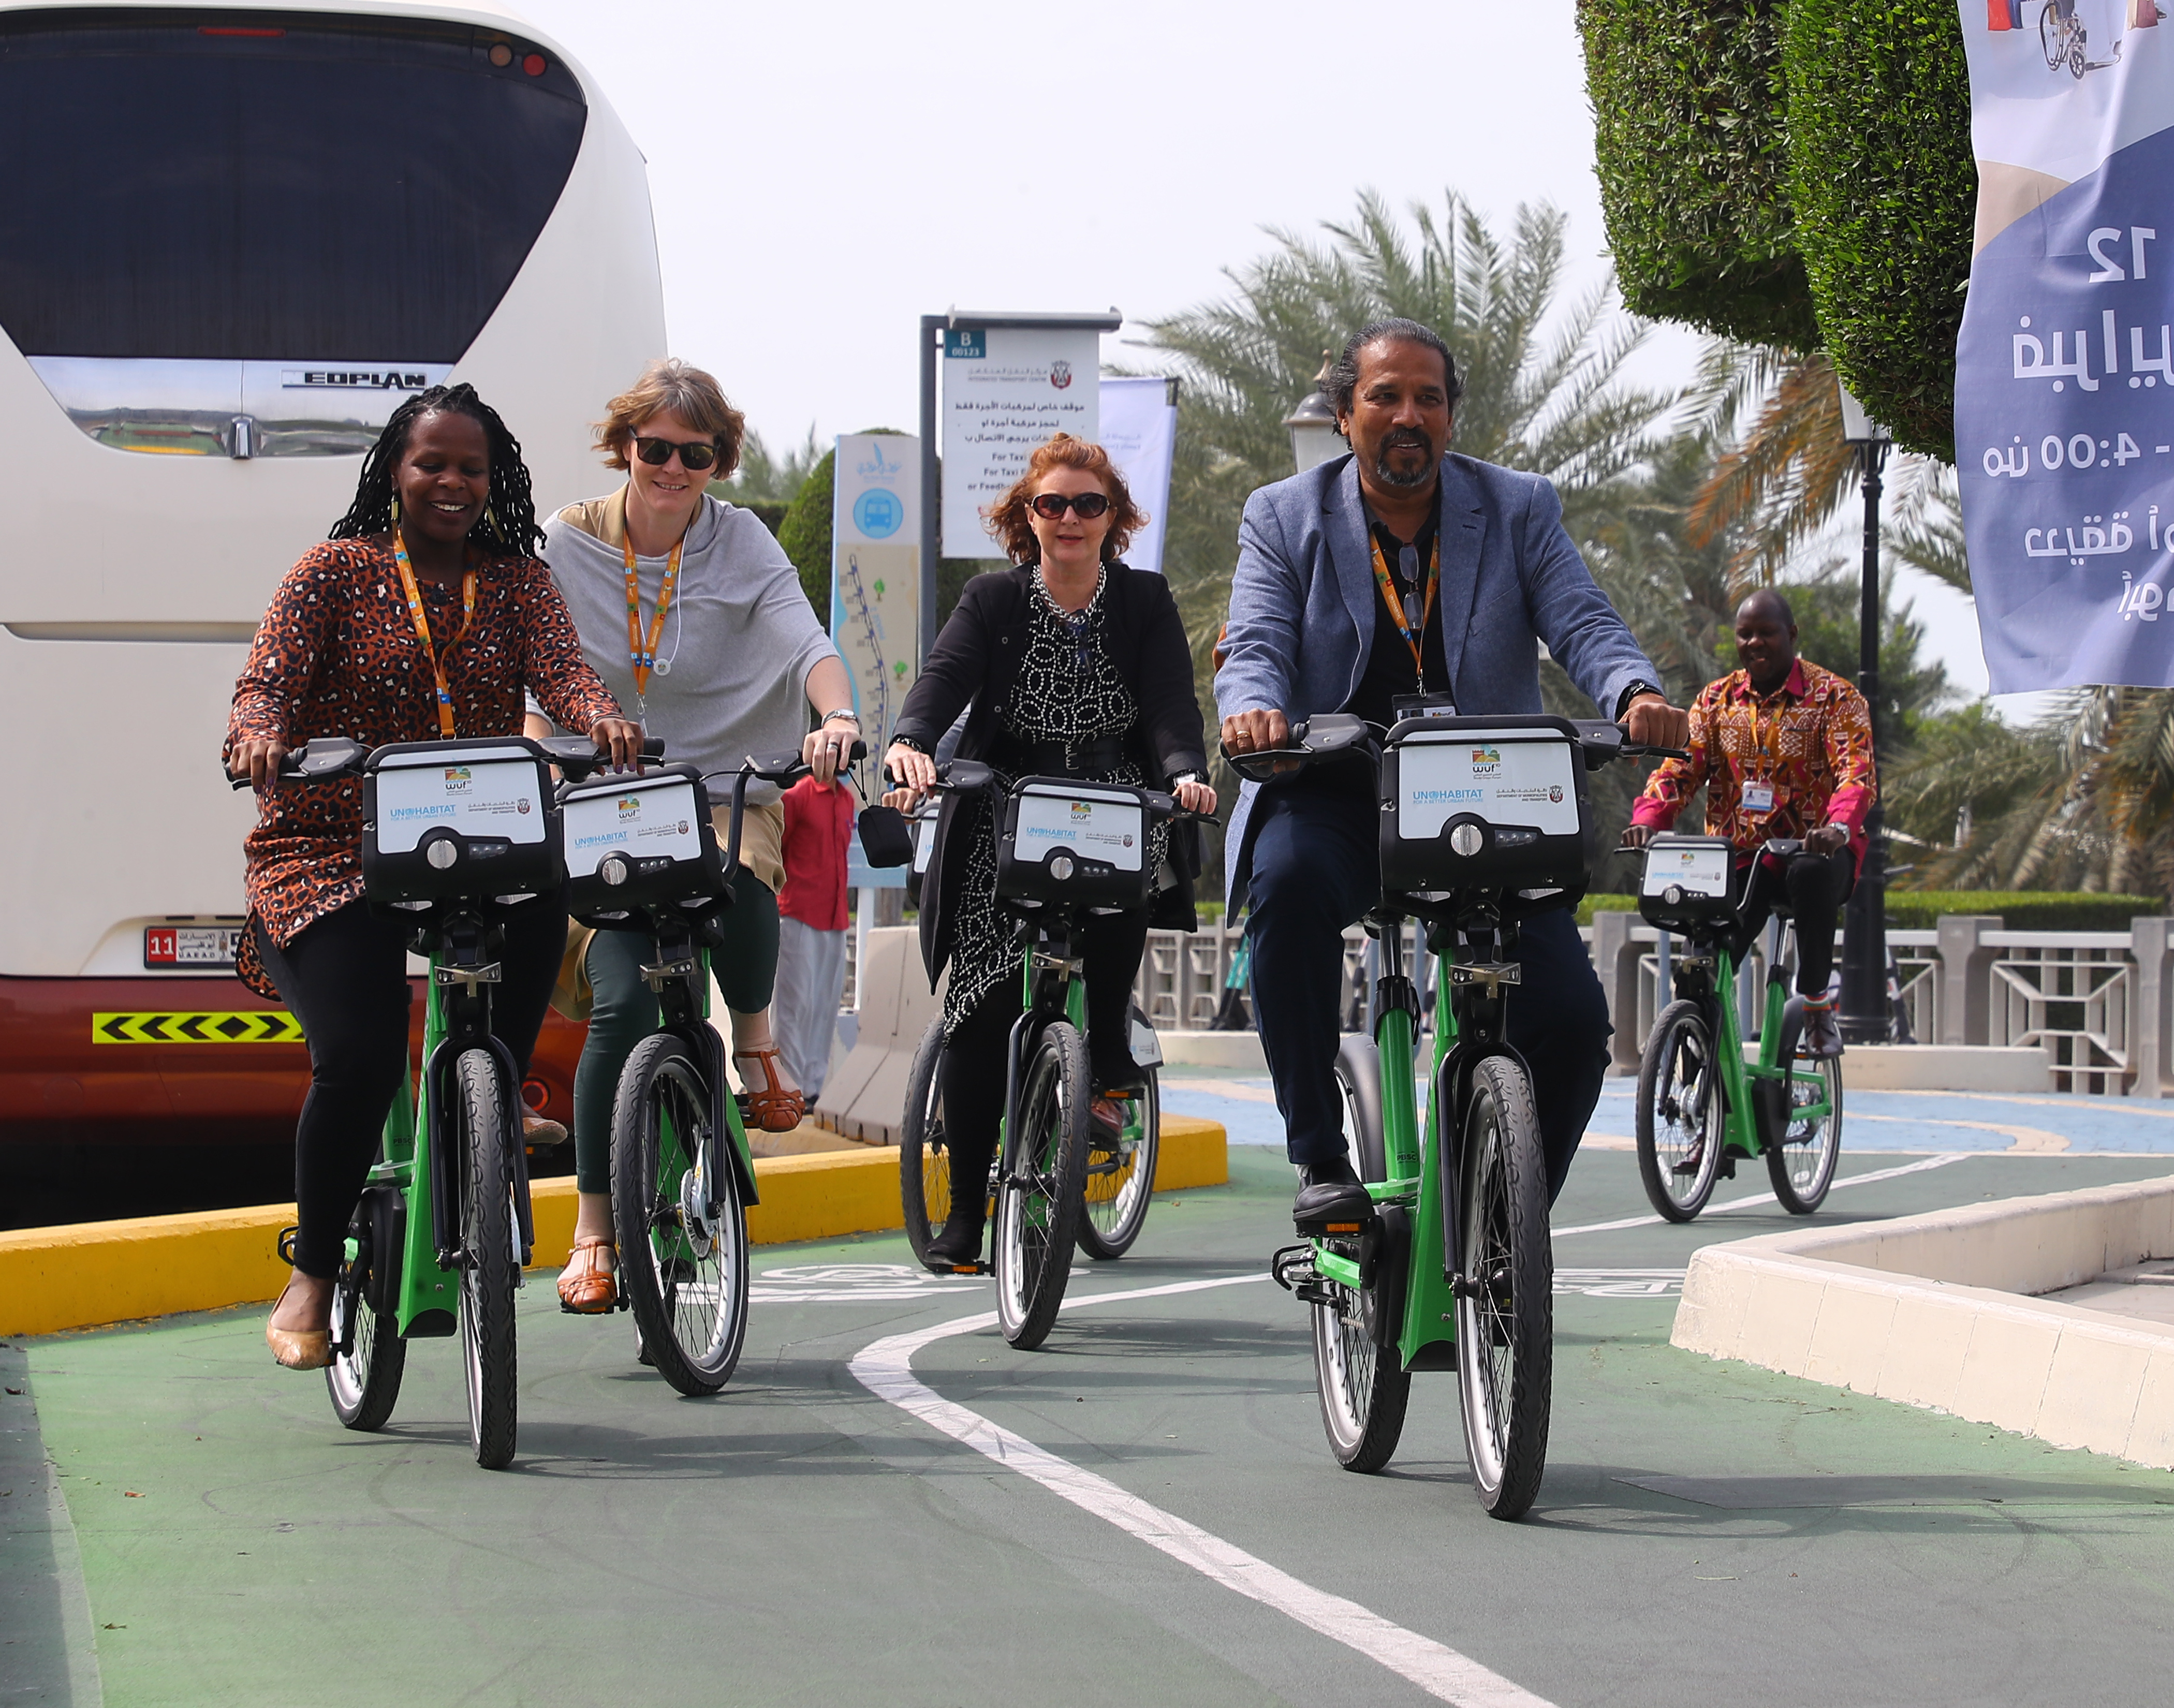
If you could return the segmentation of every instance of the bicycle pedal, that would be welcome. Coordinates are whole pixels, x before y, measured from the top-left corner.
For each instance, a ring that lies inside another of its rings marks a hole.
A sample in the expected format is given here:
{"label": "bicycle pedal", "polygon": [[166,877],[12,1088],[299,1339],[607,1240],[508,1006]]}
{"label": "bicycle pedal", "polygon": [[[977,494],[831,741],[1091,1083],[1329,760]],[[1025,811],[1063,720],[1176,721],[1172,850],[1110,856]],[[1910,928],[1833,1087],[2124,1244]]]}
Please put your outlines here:
{"label": "bicycle pedal", "polygon": [[1357,1240],[1376,1219],[1371,1207],[1364,1213],[1358,1213],[1348,1209],[1333,1210],[1328,1215],[1301,1219],[1294,1217],[1295,1230],[1301,1236],[1311,1239]]}

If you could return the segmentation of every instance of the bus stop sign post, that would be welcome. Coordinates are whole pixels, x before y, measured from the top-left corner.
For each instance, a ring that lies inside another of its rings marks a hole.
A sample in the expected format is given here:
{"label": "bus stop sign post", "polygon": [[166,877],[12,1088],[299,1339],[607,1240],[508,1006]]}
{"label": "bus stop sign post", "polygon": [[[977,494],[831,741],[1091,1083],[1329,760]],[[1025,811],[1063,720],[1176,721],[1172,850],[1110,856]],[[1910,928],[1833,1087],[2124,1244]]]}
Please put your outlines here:
{"label": "bus stop sign post", "polygon": [[1041,314],[953,310],[943,315],[924,315],[919,317],[919,428],[923,450],[921,478],[921,558],[923,568],[921,586],[920,656],[924,664],[937,631],[938,586],[940,572],[941,452],[938,408],[938,364],[945,332],[957,328],[1114,332],[1124,323],[1122,313],[1114,307],[1104,313]]}

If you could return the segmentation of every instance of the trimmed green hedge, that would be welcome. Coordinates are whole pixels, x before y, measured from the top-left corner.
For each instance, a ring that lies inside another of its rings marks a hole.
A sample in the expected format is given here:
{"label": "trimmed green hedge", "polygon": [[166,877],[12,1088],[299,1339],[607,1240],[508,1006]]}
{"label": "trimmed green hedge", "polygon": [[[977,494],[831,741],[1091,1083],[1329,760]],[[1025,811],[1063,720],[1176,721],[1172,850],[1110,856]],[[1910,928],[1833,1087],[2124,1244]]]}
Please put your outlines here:
{"label": "trimmed green hedge", "polygon": [[1954,351],[1971,259],[1977,188],[1964,46],[1955,0],[1797,0],[1787,8],[1783,46],[1790,196],[1795,208],[1795,244],[1804,260],[1823,343],[1846,383],[1904,448],[1954,462]]}
{"label": "trimmed green hedge", "polygon": [[820,620],[828,627],[830,607],[835,467],[835,450],[825,455],[809,473],[776,530],[779,541],[795,565],[803,589]]}
{"label": "trimmed green hedge", "polygon": [[1597,166],[1609,243],[1626,304],[1637,313],[1682,322],[1743,341],[1812,349],[1820,343],[1804,266],[1793,240],[1782,41],[1787,7],[1779,0],[1579,0],[1577,11],[1595,118]]}
{"label": "trimmed green hedge", "polygon": [[[1889,891],[1885,899],[1888,925],[1901,930],[1933,930],[1942,915],[1992,915],[2000,916],[2004,929],[2038,931],[2128,931],[2133,917],[2158,916],[2167,911],[2166,898],[2098,893],[2044,892]],[[1588,895],[1578,908],[1578,924],[1589,925],[1595,911],[1636,911],[1636,897],[1625,895]]]}
{"label": "trimmed green hedge", "polygon": [[2052,931],[2128,931],[2133,918],[2163,915],[2166,908],[2166,898],[2101,893],[2052,892],[1890,891],[1885,897],[1889,924],[1901,929],[1933,929],[1941,915],[1996,915],[2008,930]]}

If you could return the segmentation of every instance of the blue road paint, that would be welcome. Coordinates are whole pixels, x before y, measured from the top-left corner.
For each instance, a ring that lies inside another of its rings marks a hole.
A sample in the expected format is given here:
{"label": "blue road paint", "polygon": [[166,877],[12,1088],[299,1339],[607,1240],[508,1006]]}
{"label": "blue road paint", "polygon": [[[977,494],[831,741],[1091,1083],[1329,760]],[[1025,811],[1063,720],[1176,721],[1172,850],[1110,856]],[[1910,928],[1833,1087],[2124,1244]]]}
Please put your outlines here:
{"label": "blue road paint", "polygon": [[[2174,1154],[2174,1102],[2058,1095],[1996,1095],[1955,1092],[1857,1091],[1846,1096],[1843,1147],[1848,1152],[1957,1152],[2091,1154]],[[1268,1078],[1226,1076],[1206,1069],[1166,1070],[1160,1099],[1165,1110],[1222,1122],[1232,1144],[1282,1147],[1284,1135]],[[1635,1080],[1611,1078],[1605,1084],[1588,1131],[1598,1140],[1627,1140],[1636,1131]]]}

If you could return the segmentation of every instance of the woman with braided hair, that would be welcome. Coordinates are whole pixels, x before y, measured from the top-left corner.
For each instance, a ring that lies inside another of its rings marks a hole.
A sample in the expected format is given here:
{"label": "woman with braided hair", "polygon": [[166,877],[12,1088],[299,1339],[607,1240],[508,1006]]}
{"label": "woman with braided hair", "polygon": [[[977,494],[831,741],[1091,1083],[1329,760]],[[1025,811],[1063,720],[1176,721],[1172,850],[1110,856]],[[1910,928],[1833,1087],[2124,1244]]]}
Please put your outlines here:
{"label": "woman with braided hair", "polygon": [[[308,784],[277,780],[286,753],[315,737],[344,736],[367,745],[520,733],[526,689],[565,727],[586,732],[621,768],[637,762],[642,737],[582,657],[572,620],[535,548],[542,538],[518,442],[468,385],[431,387],[397,408],[365,462],[353,506],[287,575],[268,606],[235,689],[224,757],[230,774],[247,776],[257,792],[260,820],[244,841],[249,920],[238,956],[240,976],[261,994],[284,1000],[303,1026],[313,1069],[296,1136],[297,1223],[293,1272],[268,1325],[266,1338],[279,1364],[305,1370],[328,1364],[331,1294],[343,1239],[393,1097],[407,1082],[409,1000],[404,926],[369,910],[360,874],[361,786],[352,779]],[[526,1073],[566,938],[564,900],[550,895],[507,910],[494,1029]]]}

